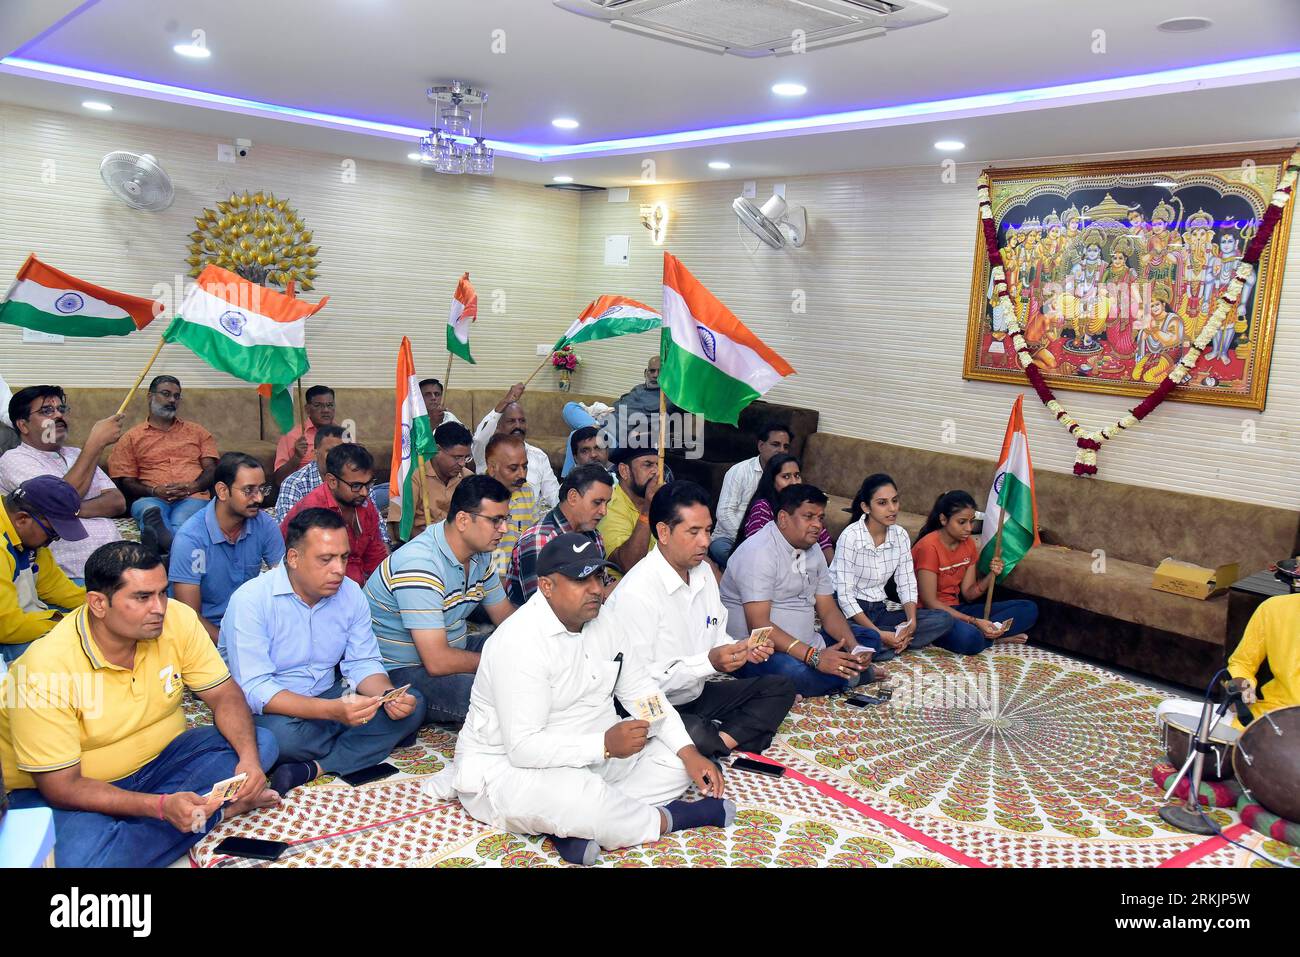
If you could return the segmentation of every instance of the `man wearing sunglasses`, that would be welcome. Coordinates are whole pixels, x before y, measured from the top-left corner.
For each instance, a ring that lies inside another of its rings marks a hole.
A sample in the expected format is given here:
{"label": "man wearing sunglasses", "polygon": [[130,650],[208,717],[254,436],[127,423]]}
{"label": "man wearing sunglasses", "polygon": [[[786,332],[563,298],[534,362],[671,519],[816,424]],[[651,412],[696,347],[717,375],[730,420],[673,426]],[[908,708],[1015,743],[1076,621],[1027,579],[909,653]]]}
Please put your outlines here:
{"label": "man wearing sunglasses", "polygon": [[261,508],[271,490],[262,463],[246,453],[227,452],[218,461],[213,488],[215,497],[177,532],[170,555],[169,574],[173,596],[199,613],[200,621],[214,642],[219,638],[221,621],[232,593],[245,582],[260,575],[263,564],[272,569],[284,559],[285,545],[278,524]]}
{"label": "man wearing sunglasses", "polygon": [[79,583],[83,576],[85,561],[96,548],[121,537],[112,518],[125,514],[126,504],[122,493],[97,464],[102,452],[121,437],[123,416],[111,416],[93,424],[82,449],[66,444],[69,430],[69,407],[63,390],[57,385],[37,385],[20,390],[8,403],[8,413],[21,437],[21,444],[0,457],[0,493],[10,493],[23,481],[43,474],[65,479],[82,498],[79,517],[88,535],[80,542],[58,541],[51,546],[51,553],[69,577]]}
{"label": "man wearing sunglasses", "polygon": [[40,476],[21,483],[11,494],[0,497],[0,659],[13,661],[34,641],[49,632],[63,616],[59,609],[71,610],[85,603],[87,592],[70,580],[55,561],[47,546],[57,540],[82,541],[87,533],[77,516],[81,498],[67,482],[52,476]]}
{"label": "man wearing sunglasses", "polygon": [[370,497],[374,483],[374,460],[370,452],[356,443],[343,443],[334,447],[326,457],[324,483],[302,498],[289,512],[281,524],[281,531],[287,535],[288,524],[296,514],[310,508],[327,508],[339,513],[347,529],[350,546],[346,576],[361,585],[389,554],[383,538],[379,513]]}

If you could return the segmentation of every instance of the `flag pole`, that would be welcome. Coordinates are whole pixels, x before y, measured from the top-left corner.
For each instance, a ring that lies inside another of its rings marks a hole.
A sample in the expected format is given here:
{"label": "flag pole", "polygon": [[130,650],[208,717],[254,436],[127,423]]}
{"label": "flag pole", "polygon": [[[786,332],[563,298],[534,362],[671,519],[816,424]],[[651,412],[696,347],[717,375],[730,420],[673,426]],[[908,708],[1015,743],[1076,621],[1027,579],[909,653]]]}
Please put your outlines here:
{"label": "flag pole", "polygon": [[531,382],[551,360],[551,355],[554,351],[552,349],[552,353],[548,353],[547,357],[543,360],[528,378],[523,383],[526,388]]}
{"label": "flag pole", "polygon": [[300,428],[302,436],[305,437],[305,428],[306,422],[305,403],[302,386],[301,377],[297,378],[297,390],[300,421]]}
{"label": "flag pole", "polygon": [[[993,559],[1000,559],[1002,551],[1003,529],[1006,511],[1003,506],[999,511],[999,517],[998,528],[995,541],[995,547]],[[986,595],[984,614],[985,621],[990,616],[994,589],[997,577],[995,574],[994,581],[990,582]]]}
{"label": "flag pole", "polygon": [[421,456],[417,455],[418,474],[422,493],[422,508],[425,526],[427,528],[432,524],[431,519],[429,494],[425,469],[425,459]]}
{"label": "flag pole", "polygon": [[660,384],[659,415],[658,466],[657,476],[659,484],[663,483],[665,471],[666,424],[666,394]]}
{"label": "flag pole", "polygon": [[[454,355],[449,350],[446,370],[444,374],[443,384],[444,398],[449,387],[450,373],[451,372]],[[445,407],[445,398],[444,400],[444,409]]]}
{"label": "flag pole", "polygon": [[146,376],[160,352],[162,347],[166,340],[160,335],[158,343],[144,368],[137,377],[134,383],[123,400],[116,414],[120,416],[124,413],[134,395]]}

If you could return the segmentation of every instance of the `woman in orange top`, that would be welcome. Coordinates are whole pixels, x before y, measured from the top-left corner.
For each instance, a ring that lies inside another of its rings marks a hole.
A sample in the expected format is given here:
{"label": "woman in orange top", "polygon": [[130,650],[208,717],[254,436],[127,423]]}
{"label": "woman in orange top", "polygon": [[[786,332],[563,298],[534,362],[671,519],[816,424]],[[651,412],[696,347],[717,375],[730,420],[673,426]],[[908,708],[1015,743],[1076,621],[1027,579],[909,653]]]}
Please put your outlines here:
{"label": "woman in orange top", "polygon": [[[989,573],[981,578],[977,574],[979,550],[971,535],[977,504],[968,492],[957,490],[945,493],[937,499],[912,551],[920,601],[923,608],[945,611],[955,619],[952,629],[935,642],[937,646],[959,654],[977,654],[993,643],[1025,643],[1028,629],[1037,621],[1037,606],[1029,600],[994,601],[988,618],[984,618],[982,598],[1004,566],[1000,557],[992,560]],[[999,623],[1013,622],[1014,634],[1004,635],[1005,628]]]}

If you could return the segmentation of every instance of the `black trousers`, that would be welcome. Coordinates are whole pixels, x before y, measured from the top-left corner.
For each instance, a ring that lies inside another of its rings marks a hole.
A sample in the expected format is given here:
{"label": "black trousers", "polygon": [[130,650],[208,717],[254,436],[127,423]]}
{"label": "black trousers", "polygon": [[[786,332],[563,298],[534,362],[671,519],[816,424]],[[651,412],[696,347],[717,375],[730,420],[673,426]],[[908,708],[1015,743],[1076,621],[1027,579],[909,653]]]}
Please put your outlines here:
{"label": "black trousers", "polygon": [[738,750],[760,752],[769,746],[777,730],[794,703],[795,687],[785,676],[770,675],[751,678],[708,681],[696,700],[675,706],[697,749],[705,756],[712,759],[730,754],[730,750],[719,735],[724,732],[736,741]]}

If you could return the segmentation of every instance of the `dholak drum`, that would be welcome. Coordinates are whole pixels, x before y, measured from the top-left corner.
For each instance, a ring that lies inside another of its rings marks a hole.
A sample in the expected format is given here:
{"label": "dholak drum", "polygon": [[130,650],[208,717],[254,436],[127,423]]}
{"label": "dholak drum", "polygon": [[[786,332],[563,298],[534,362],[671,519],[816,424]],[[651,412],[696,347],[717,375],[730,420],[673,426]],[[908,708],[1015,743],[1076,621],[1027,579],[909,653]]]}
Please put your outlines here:
{"label": "dholak drum", "polygon": [[[1181,768],[1187,758],[1199,724],[1199,715],[1190,715],[1167,710],[1163,704],[1156,712],[1169,762],[1176,768]],[[1202,770],[1202,781],[1220,781],[1232,776],[1232,757],[1240,732],[1222,720],[1211,729],[1209,742],[1211,750],[1206,754]]]}
{"label": "dholak drum", "polygon": [[1242,733],[1232,763],[1238,782],[1255,801],[1276,815],[1291,821],[1300,821],[1300,706],[1292,706],[1271,711],[1253,721]]}

